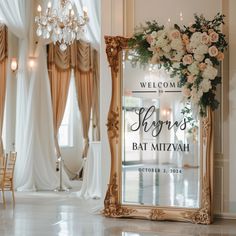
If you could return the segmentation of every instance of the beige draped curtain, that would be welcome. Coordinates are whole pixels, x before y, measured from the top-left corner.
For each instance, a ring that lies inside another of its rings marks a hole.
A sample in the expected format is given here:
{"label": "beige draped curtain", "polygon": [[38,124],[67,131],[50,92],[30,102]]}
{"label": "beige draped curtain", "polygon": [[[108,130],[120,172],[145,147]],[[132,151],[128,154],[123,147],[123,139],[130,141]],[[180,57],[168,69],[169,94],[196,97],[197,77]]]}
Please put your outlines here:
{"label": "beige draped curtain", "polygon": [[51,96],[53,113],[54,134],[54,138],[57,155],[57,158],[61,156],[60,150],[58,142],[58,133],[63,117],[66,105],[70,81],[70,76],[71,72],[70,67],[70,63],[69,50],[63,52],[59,49],[59,45],[49,45],[49,63],[48,67],[49,71],[49,76],[51,92]]}
{"label": "beige draped curtain", "polygon": [[7,55],[7,29],[5,25],[0,25],[0,156],[3,155],[4,151],[2,140],[3,123],[4,115],[5,100],[6,88],[6,73]]}
{"label": "beige draped curtain", "polygon": [[86,158],[89,144],[89,130],[90,126],[91,112],[94,114],[92,115],[93,121],[93,125],[96,129],[96,140],[100,140],[99,119],[99,88],[98,57],[97,52],[93,49],[92,49],[90,44],[82,41],[76,41],[64,52],[61,51],[58,44],[54,45],[50,44],[48,53],[49,73],[51,88],[54,123],[54,134],[56,147],[58,156],[60,156],[60,151],[57,139],[58,132],[63,116],[65,108],[69,86],[71,69],[74,69],[75,75],[75,82],[78,104],[81,115],[84,143],[83,156]]}

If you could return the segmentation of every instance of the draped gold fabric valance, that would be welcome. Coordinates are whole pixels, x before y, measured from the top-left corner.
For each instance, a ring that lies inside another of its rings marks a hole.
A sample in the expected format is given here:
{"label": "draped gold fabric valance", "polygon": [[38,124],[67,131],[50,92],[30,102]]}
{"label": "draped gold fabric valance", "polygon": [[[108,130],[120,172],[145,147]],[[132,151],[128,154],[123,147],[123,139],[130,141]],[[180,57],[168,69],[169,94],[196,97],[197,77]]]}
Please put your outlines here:
{"label": "draped gold fabric valance", "polygon": [[5,25],[1,24],[0,25],[0,62],[2,62],[6,57],[7,59],[7,27]]}
{"label": "draped gold fabric valance", "polygon": [[75,68],[81,72],[87,72],[94,69],[94,53],[96,56],[96,51],[91,46],[91,44],[81,40],[77,41],[76,41],[69,47],[63,52],[60,50],[58,42],[55,46],[52,42],[49,46],[48,57],[48,61],[49,65],[51,64],[55,64],[58,69],[63,70],[67,70],[73,68]]}

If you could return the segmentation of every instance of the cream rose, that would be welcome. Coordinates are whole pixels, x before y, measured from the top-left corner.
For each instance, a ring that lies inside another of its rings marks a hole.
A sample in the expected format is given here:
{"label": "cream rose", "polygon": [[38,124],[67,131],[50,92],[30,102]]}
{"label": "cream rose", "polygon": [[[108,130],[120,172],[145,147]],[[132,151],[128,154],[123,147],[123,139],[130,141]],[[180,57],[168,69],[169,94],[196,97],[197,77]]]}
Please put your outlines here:
{"label": "cream rose", "polygon": [[169,35],[170,35],[171,40],[172,39],[176,39],[174,40],[179,39],[180,39],[180,35],[181,36],[179,31],[175,29],[176,30],[172,30]]}
{"label": "cream rose", "polygon": [[146,41],[150,44],[152,44],[153,40],[153,37],[151,35],[147,35],[146,37]]}
{"label": "cream rose", "polygon": [[189,65],[193,63],[193,58],[191,54],[188,54],[184,56],[182,60],[183,60],[183,64],[185,65]]}
{"label": "cream rose", "polygon": [[189,44],[187,44],[186,47],[187,52],[189,53],[193,53],[193,47]]}
{"label": "cream rose", "polygon": [[219,38],[218,32],[217,34],[214,30],[213,32],[211,32],[209,36],[210,36],[210,41],[213,42],[218,42]]}
{"label": "cream rose", "polygon": [[216,57],[218,54],[218,48],[217,50],[216,46],[211,46],[208,50],[210,56],[212,57]]}
{"label": "cream rose", "polygon": [[190,74],[187,78],[187,82],[191,84],[193,84],[196,78],[195,76],[191,75]]}
{"label": "cream rose", "polygon": [[191,93],[191,90],[185,86],[182,88],[182,92],[185,97],[190,97]]}
{"label": "cream rose", "polygon": [[205,55],[199,54],[194,54],[194,59],[198,61],[199,62],[203,61],[205,57],[203,56]]}

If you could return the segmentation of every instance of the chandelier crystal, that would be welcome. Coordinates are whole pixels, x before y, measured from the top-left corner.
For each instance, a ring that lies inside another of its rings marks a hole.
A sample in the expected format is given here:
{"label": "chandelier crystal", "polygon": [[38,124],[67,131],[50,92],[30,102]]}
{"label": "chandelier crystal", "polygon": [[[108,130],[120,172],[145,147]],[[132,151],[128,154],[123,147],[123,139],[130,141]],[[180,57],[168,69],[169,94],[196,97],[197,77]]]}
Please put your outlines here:
{"label": "chandelier crystal", "polygon": [[38,37],[45,39],[51,38],[54,44],[59,41],[61,51],[65,51],[68,45],[72,44],[75,39],[79,40],[84,32],[84,26],[88,23],[89,17],[88,19],[87,9],[85,6],[83,9],[83,16],[76,16],[71,0],[61,0],[60,5],[58,9],[52,9],[52,3],[48,2],[46,11],[43,15],[42,8],[39,4],[37,8],[38,15],[34,18],[37,25],[36,33]]}

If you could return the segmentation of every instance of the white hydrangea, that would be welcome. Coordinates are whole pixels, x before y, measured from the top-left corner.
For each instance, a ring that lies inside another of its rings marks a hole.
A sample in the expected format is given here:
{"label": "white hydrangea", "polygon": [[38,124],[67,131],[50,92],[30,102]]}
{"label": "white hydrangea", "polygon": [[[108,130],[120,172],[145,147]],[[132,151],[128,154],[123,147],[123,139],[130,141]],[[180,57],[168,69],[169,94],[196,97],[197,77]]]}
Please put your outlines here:
{"label": "white hydrangea", "polygon": [[170,45],[172,49],[177,50],[177,51],[182,50],[183,46],[183,44],[181,40],[179,39],[174,39],[176,40],[172,40]]}
{"label": "white hydrangea", "polygon": [[162,47],[162,49],[165,53],[169,53],[171,50],[171,46],[169,45],[165,45],[167,46]]}
{"label": "white hydrangea", "polygon": [[156,45],[155,46],[162,48],[166,46],[166,44],[167,46],[169,42],[168,41],[166,38],[161,37],[157,39],[159,40],[156,41]]}
{"label": "white hydrangea", "polygon": [[205,58],[205,63],[212,66],[213,65],[212,61],[208,58],[206,60]]}
{"label": "white hydrangea", "polygon": [[209,91],[212,87],[211,82],[210,80],[205,78],[205,80],[204,78],[200,84],[200,89],[205,93]]}
{"label": "white hydrangea", "polygon": [[190,39],[190,47],[195,48],[196,48],[200,45],[198,44],[201,44],[202,33],[200,32],[197,32],[193,33],[193,34]]}
{"label": "white hydrangea", "polygon": [[188,67],[188,71],[193,75],[197,75],[199,72],[200,71],[198,65],[200,64],[196,61],[194,62],[190,65]]}
{"label": "white hydrangea", "polygon": [[185,52],[183,49],[179,51],[176,51],[174,57],[173,55],[172,60],[177,61],[181,61],[183,57],[183,56],[185,53]]}
{"label": "white hydrangea", "polygon": [[173,68],[175,69],[179,69],[180,67],[180,63],[178,62],[174,62],[172,65]]}
{"label": "white hydrangea", "polygon": [[151,36],[151,37],[156,38],[157,36],[157,32],[156,31],[152,31]]}
{"label": "white hydrangea", "polygon": [[195,54],[204,55],[202,54],[207,54],[208,52],[208,46],[204,44],[200,44],[197,48],[196,46],[196,49],[193,50]]}
{"label": "white hydrangea", "polygon": [[202,73],[203,78],[211,80],[214,80],[218,73],[217,69],[212,66],[208,64],[206,68],[203,72],[203,75]]}
{"label": "white hydrangea", "polygon": [[200,100],[203,95],[203,91],[202,90],[198,90],[196,87],[192,87],[191,94],[191,99],[194,104],[198,104]]}

